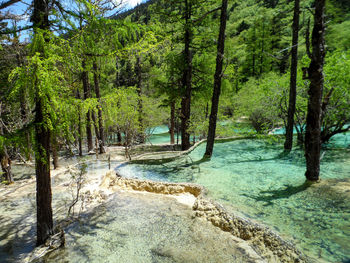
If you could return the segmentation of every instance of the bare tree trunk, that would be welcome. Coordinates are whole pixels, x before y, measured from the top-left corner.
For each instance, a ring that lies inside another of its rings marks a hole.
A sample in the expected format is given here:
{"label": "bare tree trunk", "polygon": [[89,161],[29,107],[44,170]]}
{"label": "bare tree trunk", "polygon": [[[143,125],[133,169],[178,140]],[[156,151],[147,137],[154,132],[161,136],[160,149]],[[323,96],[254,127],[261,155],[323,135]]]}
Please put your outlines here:
{"label": "bare tree trunk", "polygon": [[96,97],[98,99],[99,103],[98,108],[97,106],[98,111],[98,115],[99,131],[98,136],[99,142],[99,146],[100,154],[105,153],[105,149],[104,147],[105,143],[104,136],[104,128],[103,124],[102,111],[100,97],[100,87],[99,80],[100,76],[99,75],[99,71],[98,66],[96,61],[95,60],[93,64],[94,76],[94,82]]}
{"label": "bare tree trunk", "polygon": [[319,179],[320,167],[321,133],[322,103],[324,80],[323,69],[325,54],[325,44],[324,35],[325,29],[324,18],[325,0],[316,0],[315,3],[314,26],[312,34],[312,47],[311,62],[308,69],[309,78],[310,80],[308,108],[306,123],[305,146],[306,167],[307,169],[305,175],[308,181],[316,181]]}
{"label": "bare tree trunk", "polygon": [[190,136],[189,131],[191,107],[192,83],[192,53],[190,47],[192,41],[191,22],[191,18],[192,8],[190,0],[185,0],[185,27],[184,42],[185,46],[184,50],[185,62],[185,68],[183,73],[183,77],[182,84],[184,92],[181,103],[181,136],[182,142],[181,146],[182,150],[186,150],[190,148]]}
{"label": "bare tree trunk", "polygon": [[[36,144],[35,159],[36,181],[36,192],[37,214],[37,246],[42,244],[54,233],[53,228],[52,205],[51,207],[52,199],[51,187],[50,168],[50,132],[45,123],[44,112],[45,112],[43,103],[38,93],[38,88],[36,88],[35,101],[36,104],[35,109],[35,118],[34,122],[35,128],[35,140]],[[48,2],[43,0],[34,0],[34,6],[32,19],[34,30],[34,39],[38,29],[49,30],[49,24],[48,13],[49,11]],[[40,47],[37,51],[43,55],[43,51]],[[37,79],[34,85],[38,86]]]}
{"label": "bare tree trunk", "polygon": [[299,24],[300,4],[300,0],[295,0],[294,5],[294,12],[292,30],[293,30],[292,43],[292,53],[291,64],[290,87],[289,98],[288,117],[286,129],[286,138],[284,148],[286,151],[290,151],[292,149],[293,141],[293,136],[294,118],[296,106],[297,73],[298,59],[298,42]]}
{"label": "bare tree trunk", "polygon": [[[84,98],[85,100],[91,97],[90,87],[89,82],[88,72],[86,70],[86,64],[85,60],[83,60],[82,65],[83,70],[82,74],[82,78],[84,94]],[[88,151],[89,153],[92,149],[93,151],[93,144],[91,126],[91,113],[90,109],[87,113],[86,118],[86,127],[87,141]]]}
{"label": "bare tree trunk", "polygon": [[215,137],[217,117],[219,101],[221,90],[221,81],[223,72],[223,64],[225,41],[225,35],[227,16],[227,10],[228,0],[222,0],[219,37],[218,38],[217,52],[216,65],[216,69],[214,77],[214,85],[212,98],[211,113],[209,119],[209,125],[207,141],[206,147],[206,151],[203,157],[209,158],[211,157],[213,150]]}
{"label": "bare tree trunk", "polygon": [[170,124],[170,143],[173,144],[175,143],[175,136],[174,138],[175,130],[175,101],[173,100],[170,105],[171,109]]}

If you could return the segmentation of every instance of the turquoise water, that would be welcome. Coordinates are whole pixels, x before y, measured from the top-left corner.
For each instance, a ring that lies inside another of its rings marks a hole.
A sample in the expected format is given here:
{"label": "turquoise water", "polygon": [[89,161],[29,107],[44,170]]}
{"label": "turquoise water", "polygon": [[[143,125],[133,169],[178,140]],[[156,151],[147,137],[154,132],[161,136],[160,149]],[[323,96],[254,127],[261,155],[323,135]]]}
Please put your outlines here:
{"label": "turquoise water", "polygon": [[[215,144],[213,157],[209,162],[201,159],[205,149],[205,144],[200,145],[190,155],[169,163],[159,165],[133,164],[117,167],[118,172],[126,176],[135,176],[155,180],[178,182],[183,181],[201,184],[207,188],[209,197],[219,201],[230,209],[234,209],[277,230],[283,236],[293,240],[303,252],[315,258],[320,258],[330,262],[345,262],[350,259],[350,149],[343,144],[346,140],[347,136],[339,138],[324,149],[321,167],[321,183],[308,187],[305,183],[304,174],[305,170],[304,153],[300,150],[294,150],[288,155],[282,154],[283,144],[261,140],[239,140]],[[342,148],[336,147],[341,144]]]}

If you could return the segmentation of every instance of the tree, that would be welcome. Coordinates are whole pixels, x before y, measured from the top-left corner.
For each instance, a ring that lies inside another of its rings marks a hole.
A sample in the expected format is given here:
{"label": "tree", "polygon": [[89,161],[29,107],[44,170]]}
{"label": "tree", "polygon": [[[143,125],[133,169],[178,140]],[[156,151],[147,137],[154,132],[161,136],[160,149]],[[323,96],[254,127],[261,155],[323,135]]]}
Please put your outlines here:
{"label": "tree", "polygon": [[10,159],[7,151],[7,147],[5,143],[4,130],[4,124],[2,118],[1,120],[2,114],[2,104],[0,101],[0,159],[3,176],[2,176],[0,176],[0,180],[3,177],[5,182],[9,184],[14,183],[13,178],[11,170],[11,159]]}
{"label": "tree", "polygon": [[305,175],[307,180],[314,181],[319,180],[320,166],[321,135],[322,108],[322,104],[324,80],[323,70],[325,54],[325,40],[324,36],[325,32],[324,14],[325,8],[325,0],[316,0],[315,2],[314,25],[312,33],[312,52],[310,55],[311,62],[308,68],[308,78],[310,79],[308,107],[306,123],[305,145],[306,169]]}
{"label": "tree", "polygon": [[298,46],[299,24],[300,0],[294,0],[294,10],[292,30],[293,34],[292,39],[292,53],[291,64],[290,83],[289,102],[287,122],[286,131],[286,138],[284,146],[284,149],[289,151],[292,149],[293,141],[293,135],[294,119],[296,103],[297,76],[298,56]]}
{"label": "tree", "polygon": [[189,129],[191,109],[192,83],[192,55],[191,44],[193,39],[192,24],[192,0],[185,0],[184,17],[185,21],[184,30],[184,49],[183,53],[184,57],[184,67],[182,81],[182,85],[184,92],[182,96],[181,105],[181,139],[182,141],[181,146],[182,150],[187,150],[190,146],[190,138]]}
{"label": "tree", "polygon": [[218,108],[219,104],[219,100],[221,89],[221,81],[223,72],[223,65],[225,42],[225,35],[227,16],[227,0],[222,0],[221,12],[220,23],[219,35],[218,40],[217,50],[216,69],[214,77],[214,84],[212,100],[211,112],[209,120],[209,125],[207,141],[206,150],[204,156],[210,158],[212,154],[214,144],[216,127]]}

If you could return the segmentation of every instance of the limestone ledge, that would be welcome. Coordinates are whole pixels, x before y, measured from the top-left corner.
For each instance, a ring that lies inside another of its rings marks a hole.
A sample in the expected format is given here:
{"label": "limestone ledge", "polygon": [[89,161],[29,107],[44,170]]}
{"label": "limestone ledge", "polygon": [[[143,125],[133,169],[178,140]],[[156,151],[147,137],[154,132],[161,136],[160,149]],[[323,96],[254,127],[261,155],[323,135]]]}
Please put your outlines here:
{"label": "limestone ledge", "polygon": [[224,231],[229,232],[234,236],[249,242],[259,255],[260,255],[268,261],[266,262],[291,262],[295,263],[300,262],[309,262],[309,260],[300,253],[292,243],[284,240],[277,234],[267,227],[255,223],[250,220],[233,214],[229,214],[220,204],[202,197],[198,197],[195,202],[193,208],[196,217],[204,218]]}
{"label": "limestone ledge", "polygon": [[194,195],[196,199],[193,206],[194,216],[207,220],[222,230],[230,233],[234,236],[249,242],[254,250],[268,262],[281,262],[292,263],[311,262],[299,252],[293,244],[284,240],[277,234],[267,227],[258,224],[248,219],[229,213],[219,204],[204,197],[205,191],[204,187],[195,184],[183,183],[170,183],[124,178],[112,172],[108,172],[102,180],[100,187],[115,191],[119,189],[142,191],[161,194],[172,195],[184,194],[188,193]]}
{"label": "limestone ledge", "polygon": [[104,178],[103,178],[100,186],[105,188],[114,190],[115,187],[123,189],[139,191],[144,191],[153,193],[164,194],[169,195],[167,194],[173,195],[185,193],[189,193],[197,197],[201,195],[204,191],[203,187],[198,185],[187,183],[174,183],[158,182],[146,180],[142,180],[125,178],[115,175],[114,176],[112,172],[108,172]]}

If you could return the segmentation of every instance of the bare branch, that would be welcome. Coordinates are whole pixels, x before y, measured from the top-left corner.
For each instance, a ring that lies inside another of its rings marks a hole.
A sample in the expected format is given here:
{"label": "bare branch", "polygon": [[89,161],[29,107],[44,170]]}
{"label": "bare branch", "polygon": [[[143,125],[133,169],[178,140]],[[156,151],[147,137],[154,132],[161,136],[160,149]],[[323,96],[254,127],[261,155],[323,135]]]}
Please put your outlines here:
{"label": "bare branch", "polygon": [[7,1],[1,2],[0,5],[0,10],[1,10],[10,6],[16,3],[22,1],[20,0],[9,0]]}

